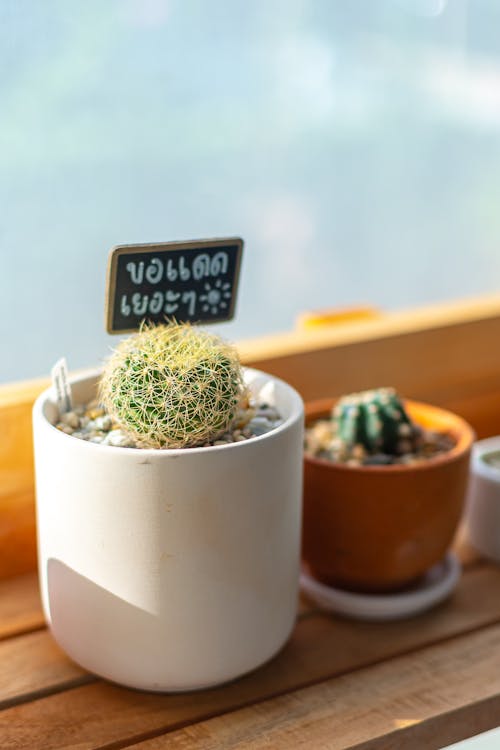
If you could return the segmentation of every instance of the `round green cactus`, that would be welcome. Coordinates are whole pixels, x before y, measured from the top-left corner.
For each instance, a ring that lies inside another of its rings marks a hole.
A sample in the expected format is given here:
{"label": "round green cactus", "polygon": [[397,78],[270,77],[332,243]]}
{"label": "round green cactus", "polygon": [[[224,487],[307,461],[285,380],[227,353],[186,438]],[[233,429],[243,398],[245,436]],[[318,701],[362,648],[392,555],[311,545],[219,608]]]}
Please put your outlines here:
{"label": "round green cactus", "polygon": [[156,448],[178,448],[199,445],[215,439],[230,427],[244,392],[240,362],[236,350],[219,337],[192,326],[173,322],[165,325],[143,327],[140,332],[122,341],[106,364],[100,383],[99,397],[109,414],[138,446]]}
{"label": "round green cactus", "polygon": [[395,390],[391,388],[382,388],[343,396],[337,403],[332,414],[336,438],[347,447],[361,445],[367,453],[382,453],[395,456],[414,451],[419,435],[419,430],[412,422]]}

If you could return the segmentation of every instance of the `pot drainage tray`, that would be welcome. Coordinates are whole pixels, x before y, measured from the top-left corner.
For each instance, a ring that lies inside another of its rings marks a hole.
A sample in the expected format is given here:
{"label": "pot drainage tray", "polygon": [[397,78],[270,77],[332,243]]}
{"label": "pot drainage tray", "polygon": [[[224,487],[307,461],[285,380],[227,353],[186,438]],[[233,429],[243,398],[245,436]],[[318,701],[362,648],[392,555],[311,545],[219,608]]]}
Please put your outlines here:
{"label": "pot drainage tray", "polygon": [[357,593],[335,588],[319,582],[303,571],[300,578],[300,586],[306,596],[324,610],[361,620],[378,621],[396,620],[415,615],[433,607],[447,598],[457,585],[461,572],[461,565],[456,555],[449,551],[442,561],[431,568],[414,587],[408,590],[392,594],[369,594]]}

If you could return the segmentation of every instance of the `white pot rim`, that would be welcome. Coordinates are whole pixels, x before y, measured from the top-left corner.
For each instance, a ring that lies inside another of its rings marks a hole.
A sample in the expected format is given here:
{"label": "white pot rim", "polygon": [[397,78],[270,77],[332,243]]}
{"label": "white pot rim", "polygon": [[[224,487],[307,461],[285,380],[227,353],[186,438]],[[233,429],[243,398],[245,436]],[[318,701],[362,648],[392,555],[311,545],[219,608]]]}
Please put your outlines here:
{"label": "white pot rim", "polygon": [[492,480],[498,482],[500,481],[500,469],[490,465],[484,461],[483,456],[493,452],[500,452],[500,436],[495,436],[475,442],[472,448],[472,469],[473,473]]}
{"label": "white pot rim", "polygon": [[[189,448],[146,448],[104,445],[80,439],[57,429],[48,419],[43,411],[48,401],[55,402],[53,386],[44,390],[35,401],[33,408],[33,418],[42,424],[47,429],[53,430],[61,440],[74,440],[79,442],[82,450],[100,451],[104,449],[123,455],[126,450],[130,455],[139,454],[143,456],[157,456],[161,454],[171,457],[212,453],[221,451],[242,450],[250,443],[254,444],[276,437],[304,418],[304,406],[301,396],[292,386],[276,376],[254,368],[242,367],[244,374],[264,377],[269,381],[275,382],[288,391],[291,398],[291,407],[289,416],[280,424],[262,435],[254,436],[247,441],[243,441],[211,446],[201,446]],[[91,370],[87,370],[83,373],[69,378],[69,382],[72,386],[87,380],[99,378],[103,368],[96,368]]]}

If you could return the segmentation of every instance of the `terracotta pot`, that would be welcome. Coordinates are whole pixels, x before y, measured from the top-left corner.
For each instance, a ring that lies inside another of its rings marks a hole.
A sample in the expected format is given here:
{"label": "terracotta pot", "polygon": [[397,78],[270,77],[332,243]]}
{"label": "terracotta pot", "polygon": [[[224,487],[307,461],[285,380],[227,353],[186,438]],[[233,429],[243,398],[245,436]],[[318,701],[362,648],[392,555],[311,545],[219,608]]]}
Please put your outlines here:
{"label": "terracotta pot", "polygon": [[[408,586],[442,558],[451,543],[463,510],[468,474],[470,452],[474,434],[470,426],[455,414],[423,403],[408,401],[404,403],[411,418],[423,427],[451,433],[457,444],[449,451],[418,465],[361,466],[355,467],[334,463],[324,459],[305,457],[303,536],[302,559],[312,575],[322,582],[353,590],[372,592],[396,590]],[[306,409],[306,419],[308,424],[328,416],[334,403],[333,399],[312,402]]]}

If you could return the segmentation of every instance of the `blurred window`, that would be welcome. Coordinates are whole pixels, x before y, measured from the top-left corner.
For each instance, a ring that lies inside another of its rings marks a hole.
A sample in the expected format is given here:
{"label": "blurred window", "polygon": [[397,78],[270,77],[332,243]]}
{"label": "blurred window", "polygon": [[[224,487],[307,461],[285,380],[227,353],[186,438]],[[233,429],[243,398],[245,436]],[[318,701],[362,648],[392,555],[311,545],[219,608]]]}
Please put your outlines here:
{"label": "blurred window", "polygon": [[302,310],[365,302],[392,308],[497,290],[500,274],[500,3],[496,0],[119,0],[72,2],[63,0],[2,0],[0,7],[0,324],[4,353],[0,360],[0,382],[46,374],[54,360],[65,354],[72,368],[96,364],[115,341],[104,333],[103,312],[105,271],[109,248],[120,243],[241,235],[246,243],[236,320],[218,329],[233,340],[289,328]]}

